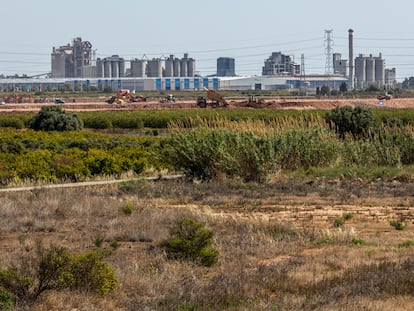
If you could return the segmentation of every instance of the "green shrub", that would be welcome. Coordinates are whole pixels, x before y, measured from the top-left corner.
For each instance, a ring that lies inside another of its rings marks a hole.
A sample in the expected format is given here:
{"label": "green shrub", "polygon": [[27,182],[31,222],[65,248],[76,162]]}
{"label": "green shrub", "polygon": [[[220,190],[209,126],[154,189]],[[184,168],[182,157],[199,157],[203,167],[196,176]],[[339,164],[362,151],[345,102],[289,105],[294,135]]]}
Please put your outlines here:
{"label": "green shrub", "polygon": [[122,208],[121,208],[124,214],[129,216],[130,215],[134,212],[135,208],[136,207],[132,204],[134,203],[128,203],[124,205],[123,204]]}
{"label": "green shrub", "polygon": [[100,247],[101,247],[104,241],[104,238],[102,236],[98,235],[99,236],[96,236],[93,240],[94,245],[99,248]]}
{"label": "green shrub", "polygon": [[341,227],[343,226],[345,222],[343,218],[341,217],[337,218],[335,218],[333,223],[334,227]]}
{"label": "green shrub", "polygon": [[214,178],[217,174],[219,164],[223,155],[224,142],[223,132],[204,129],[197,129],[199,130],[187,131],[177,131],[172,133],[169,143],[169,148],[166,153],[166,161],[170,162],[176,169],[183,170],[187,176],[204,180],[208,180]]}
{"label": "green shrub", "polygon": [[91,251],[83,255],[73,254],[69,272],[71,274],[73,281],[71,288],[79,290],[83,290],[87,292],[91,291],[100,295],[105,295],[115,290],[118,283],[113,270],[107,263],[103,262],[101,257],[96,251]]}
{"label": "green shrub", "polygon": [[404,225],[404,223],[398,220],[399,221],[393,220],[390,221],[390,226],[394,227],[397,230],[403,230],[405,229],[406,225]]}
{"label": "green shrub", "polygon": [[249,132],[233,132],[229,131],[225,133],[224,140],[225,152],[223,156],[223,160],[219,164],[220,169],[230,176],[237,176],[248,182],[253,181],[262,182],[266,180],[269,176],[275,172],[277,167],[275,159],[275,150],[271,139],[267,137],[261,137]]}
{"label": "green shrub", "polygon": [[12,298],[9,292],[5,291],[4,291],[0,289],[0,311],[9,311],[13,310],[13,303]]}
{"label": "green shrub", "polygon": [[[32,303],[44,292],[48,290],[55,290],[70,289],[91,292],[101,295],[107,294],[115,289],[117,285],[117,280],[111,267],[106,263],[102,261],[102,256],[95,251],[91,251],[85,254],[70,253],[65,247],[52,246],[46,249],[39,245],[36,252],[22,257],[20,266],[13,266],[0,271],[0,293],[6,292],[3,296],[7,298],[7,293],[14,302],[26,305]],[[0,294],[0,307],[2,297]]]}
{"label": "green shrub", "polygon": [[214,241],[212,230],[205,228],[204,224],[193,219],[186,218],[177,222],[177,224],[170,228],[170,238],[163,242],[161,245],[166,251],[169,258],[176,259],[185,259],[194,261],[206,266],[212,266],[218,261],[218,251],[212,246]]}
{"label": "green shrub", "polygon": [[60,106],[43,106],[40,111],[29,123],[29,128],[36,130],[47,131],[78,131],[82,128],[82,124],[79,118],[75,115],[70,115],[63,111]]}
{"label": "green shrub", "polygon": [[346,134],[351,134],[355,138],[359,138],[366,137],[370,134],[370,130],[374,129],[375,123],[372,112],[368,109],[363,107],[357,107],[353,108],[349,106],[345,106],[343,107],[338,107],[330,111],[325,114],[325,120],[329,125],[331,129],[333,128],[340,138],[344,139]]}

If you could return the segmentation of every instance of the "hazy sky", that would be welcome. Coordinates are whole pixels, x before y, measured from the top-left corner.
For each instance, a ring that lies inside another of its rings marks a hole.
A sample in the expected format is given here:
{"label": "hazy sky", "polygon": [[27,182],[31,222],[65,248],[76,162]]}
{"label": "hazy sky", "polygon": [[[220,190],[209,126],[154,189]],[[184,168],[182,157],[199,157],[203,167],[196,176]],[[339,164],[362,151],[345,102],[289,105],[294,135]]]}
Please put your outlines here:
{"label": "hazy sky", "polygon": [[15,73],[32,75],[49,72],[52,48],[71,43],[76,36],[91,42],[99,58],[117,54],[126,59],[141,58],[144,54],[149,58],[173,55],[181,58],[185,52],[196,59],[196,70],[204,75],[216,73],[216,58],[223,56],[235,58],[237,75],[260,75],[264,61],[273,51],[294,56],[297,63],[301,63],[301,54],[305,54],[305,74],[324,72],[326,63],[325,46],[325,30],[333,29],[333,52],[342,53],[342,59],[348,59],[348,28],[354,29],[354,55],[382,54],[388,68],[396,67],[398,80],[414,75],[414,2],[409,0],[349,0],[345,1],[311,0],[284,1],[272,0],[214,0],[196,1],[186,0],[164,1],[119,0],[115,1],[97,0],[3,0],[0,24],[2,31],[2,43],[0,47],[0,73],[10,75]]}

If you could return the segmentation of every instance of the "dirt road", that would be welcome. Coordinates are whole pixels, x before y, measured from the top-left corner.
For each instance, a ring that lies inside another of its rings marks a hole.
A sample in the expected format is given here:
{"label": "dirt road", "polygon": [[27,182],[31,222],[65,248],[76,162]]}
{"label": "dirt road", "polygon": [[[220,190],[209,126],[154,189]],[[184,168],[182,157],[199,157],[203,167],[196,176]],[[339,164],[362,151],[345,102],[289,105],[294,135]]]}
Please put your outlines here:
{"label": "dirt road", "polygon": [[[375,98],[362,99],[358,98],[349,99],[335,98],[320,99],[316,98],[310,99],[297,98],[293,97],[291,98],[288,97],[284,98],[265,98],[264,104],[259,107],[263,108],[284,109],[296,109],[300,110],[307,109],[318,109],[327,110],[342,106],[349,105],[354,107],[360,105],[375,108],[387,108],[389,109],[414,108],[414,98],[397,98],[385,101],[382,104]],[[67,111],[122,111],[145,110],[176,109],[201,109],[196,106],[196,101],[191,99],[179,99],[174,103],[161,103],[156,99],[145,102],[117,104],[108,104],[103,100],[99,101],[90,102],[79,100],[75,102],[67,102],[61,106]],[[51,103],[22,103],[20,104],[8,104],[0,105],[0,113],[33,112],[38,112],[43,105],[55,105]],[[248,107],[247,100],[243,98],[238,99],[230,99],[228,108]]]}

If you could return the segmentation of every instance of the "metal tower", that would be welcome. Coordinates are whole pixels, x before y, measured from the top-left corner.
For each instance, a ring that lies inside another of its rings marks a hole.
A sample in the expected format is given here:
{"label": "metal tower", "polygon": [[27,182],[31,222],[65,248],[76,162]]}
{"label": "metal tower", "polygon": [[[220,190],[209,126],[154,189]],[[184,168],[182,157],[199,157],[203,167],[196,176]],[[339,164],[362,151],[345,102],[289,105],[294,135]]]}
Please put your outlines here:
{"label": "metal tower", "polygon": [[332,74],[332,65],[333,37],[333,30],[325,30],[325,41],[324,39],[325,47],[326,62],[325,65],[325,74]]}

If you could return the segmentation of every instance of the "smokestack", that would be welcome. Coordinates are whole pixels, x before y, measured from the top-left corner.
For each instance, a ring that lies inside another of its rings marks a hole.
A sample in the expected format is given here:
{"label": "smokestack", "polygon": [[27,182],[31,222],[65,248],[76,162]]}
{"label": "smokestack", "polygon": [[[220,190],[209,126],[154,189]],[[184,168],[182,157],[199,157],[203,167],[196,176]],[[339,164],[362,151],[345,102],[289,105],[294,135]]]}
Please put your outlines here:
{"label": "smokestack", "polygon": [[349,77],[351,88],[352,89],[354,89],[354,65],[353,46],[353,30],[351,29],[348,30],[349,36]]}

